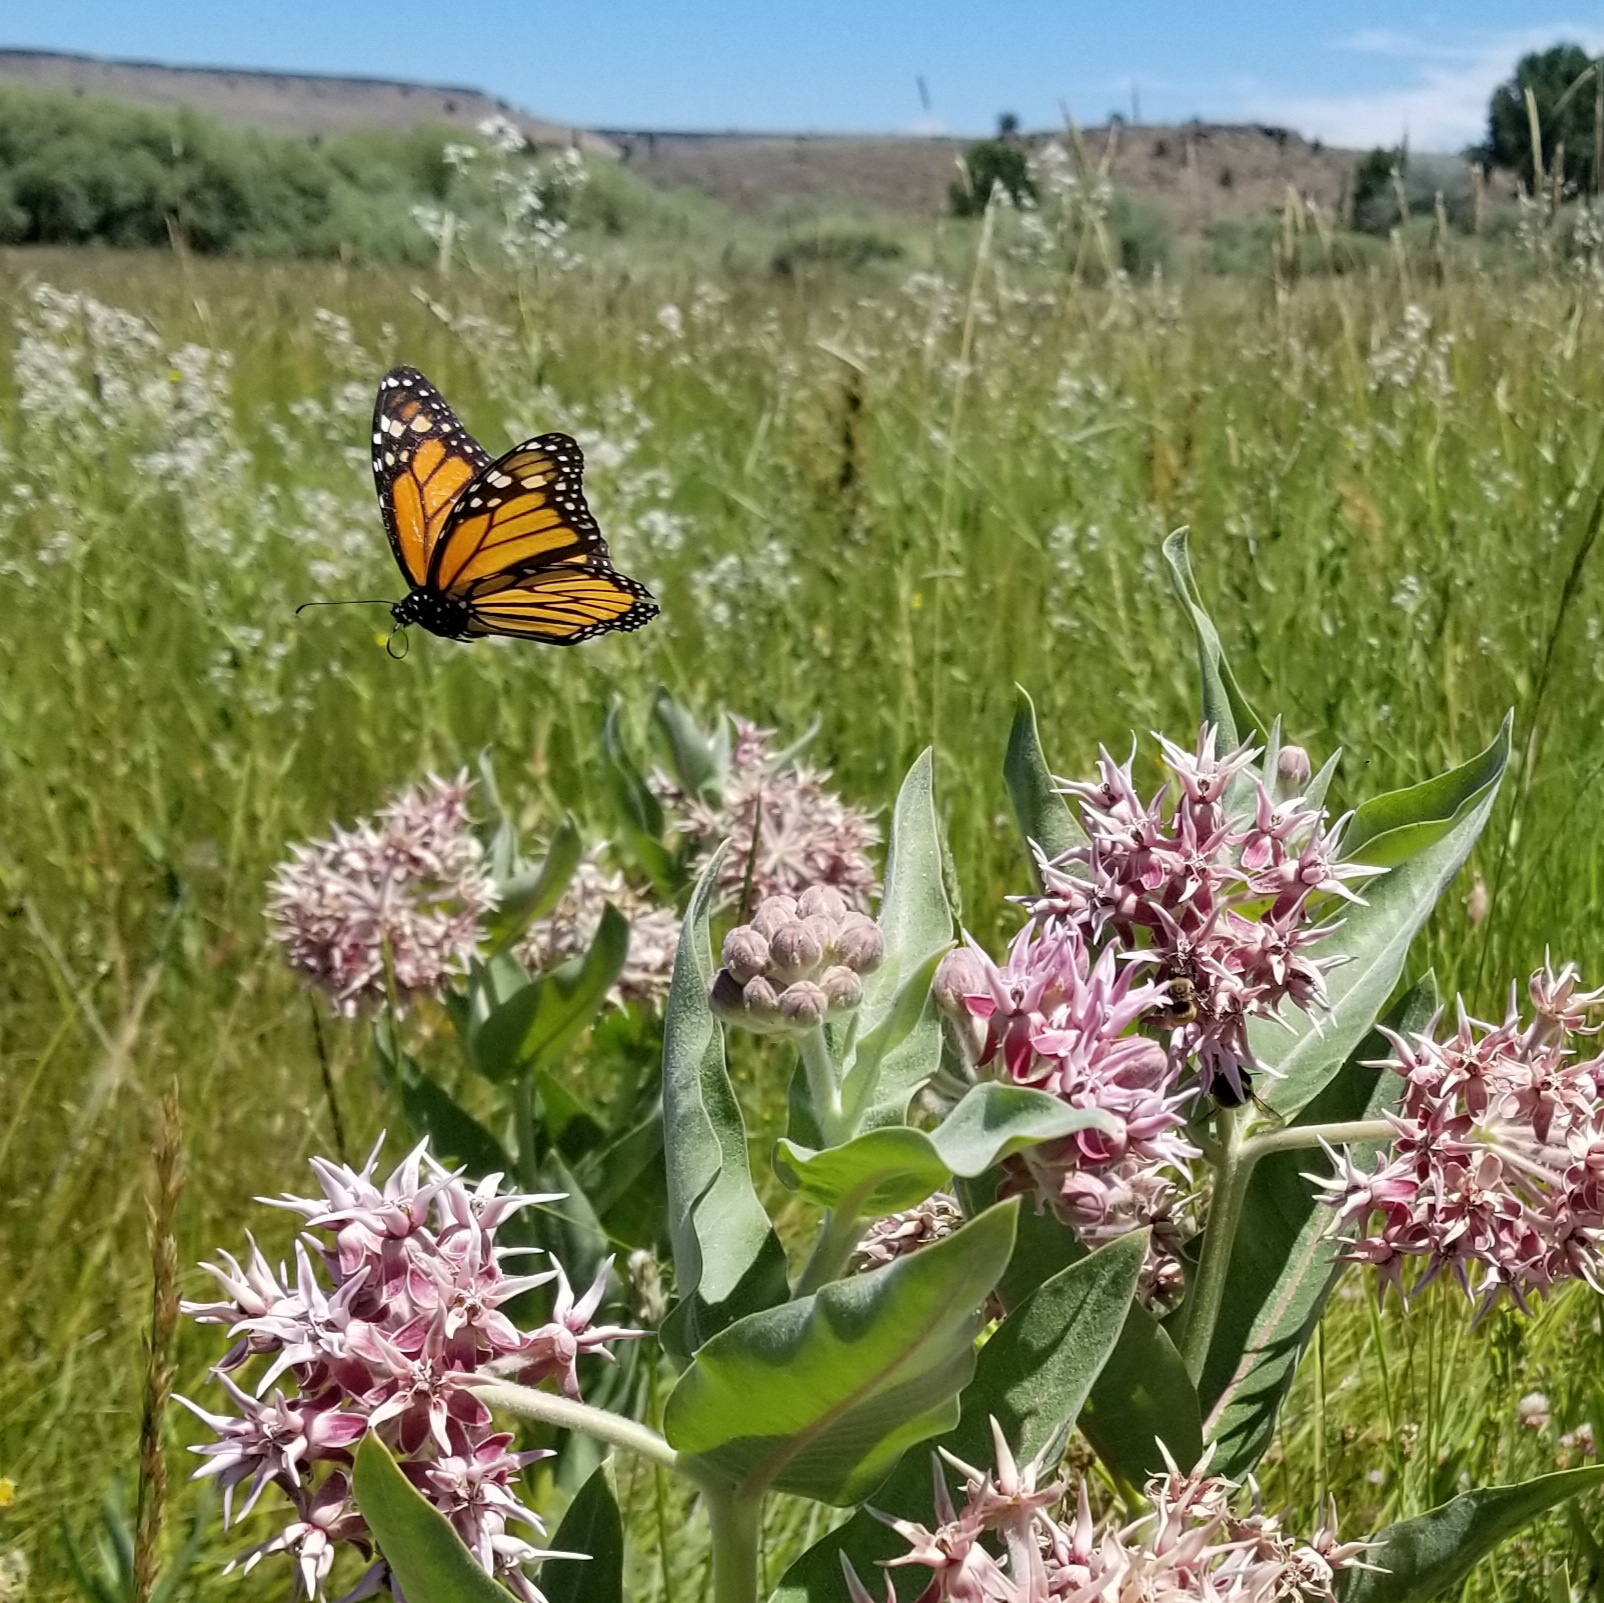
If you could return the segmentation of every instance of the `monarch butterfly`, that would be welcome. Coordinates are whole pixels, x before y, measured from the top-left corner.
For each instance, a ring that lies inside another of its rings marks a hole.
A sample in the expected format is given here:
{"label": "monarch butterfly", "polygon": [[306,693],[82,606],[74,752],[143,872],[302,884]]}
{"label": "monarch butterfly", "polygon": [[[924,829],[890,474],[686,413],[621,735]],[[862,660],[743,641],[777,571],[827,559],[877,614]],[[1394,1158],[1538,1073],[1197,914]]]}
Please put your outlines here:
{"label": "monarch butterfly", "polygon": [[467,640],[495,634],[570,646],[611,630],[638,630],[660,610],[644,586],[613,569],[604,540],[582,494],[583,455],[575,441],[561,432],[538,435],[494,460],[468,433],[437,390],[414,368],[398,365],[380,381],[371,437],[373,470],[381,511],[393,553],[411,589],[391,610],[397,629],[416,623],[442,637]]}

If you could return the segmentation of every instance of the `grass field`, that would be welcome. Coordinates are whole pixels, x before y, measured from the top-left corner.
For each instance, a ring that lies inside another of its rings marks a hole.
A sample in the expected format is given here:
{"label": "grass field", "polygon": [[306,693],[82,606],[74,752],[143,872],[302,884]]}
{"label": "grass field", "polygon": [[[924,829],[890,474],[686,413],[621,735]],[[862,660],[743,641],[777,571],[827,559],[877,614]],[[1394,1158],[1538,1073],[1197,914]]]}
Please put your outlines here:
{"label": "grass field", "polygon": [[[1189,523],[1198,576],[1248,692],[1319,759],[1340,746],[1339,806],[1468,758],[1515,708],[1518,758],[1481,847],[1413,958],[1487,1011],[1550,950],[1604,976],[1604,582],[1593,547],[1604,511],[1604,290],[1591,276],[1399,267],[1290,285],[1247,279],[1092,289],[963,234],[926,270],[904,262],[780,277],[692,252],[607,250],[506,282],[322,266],[38,252],[0,255],[0,586],[5,594],[0,703],[0,869],[7,931],[0,963],[0,1476],[16,1482],[0,1536],[31,1559],[30,1599],[73,1596],[59,1528],[85,1532],[110,1481],[132,1482],[149,1269],[142,1217],[154,1098],[177,1081],[190,1163],[177,1232],[184,1264],[240,1241],[256,1196],[301,1186],[305,1156],[332,1146],[309,1004],[265,941],[264,880],[289,843],[373,809],[394,786],[490,753],[533,837],[572,809],[597,839],[611,832],[598,732],[615,698],[643,751],[649,697],[659,682],[706,715],[725,706],[792,734],[819,720],[814,750],[849,799],[883,806],[909,759],[931,743],[967,925],[983,937],[1006,931],[1024,874],[999,771],[1016,680],[1035,695],[1050,759],[1065,773],[1155,727],[1182,734],[1194,718],[1192,650],[1158,565],[1161,536]],[[414,639],[404,662],[385,655],[382,611],[292,611],[306,598],[398,594],[367,476],[367,420],[375,378],[397,359],[425,369],[489,446],[555,427],[586,446],[592,500],[620,565],[654,587],[665,613],[648,631],[568,652]],[[1333,1305],[1264,1480],[1309,1525],[1326,1489],[1355,1533],[1477,1485],[1579,1458],[1557,1440],[1598,1412],[1599,1308],[1580,1287],[1529,1321],[1499,1313],[1474,1330],[1449,1290],[1377,1315],[1358,1284]],[[1545,1597],[1592,1584],[1589,1537],[1556,1519],[1475,1583],[1478,1597]],[[358,1026],[323,1023],[353,1149],[400,1122],[378,1088]],[[239,1540],[215,1532],[194,1575],[202,1597],[284,1596],[285,1570],[217,1579]],[[212,1333],[184,1332],[178,1389],[202,1397]],[[673,1558],[682,1600],[699,1594],[694,1531]],[[1553,1403],[1546,1430],[1520,1425],[1516,1400],[1541,1389]],[[749,1106],[773,1114],[782,1092],[752,1068]],[[196,1425],[170,1417],[173,1474]],[[640,1566],[640,1597],[662,1595],[657,1565]],[[645,1487],[627,1501],[654,1543]]]}

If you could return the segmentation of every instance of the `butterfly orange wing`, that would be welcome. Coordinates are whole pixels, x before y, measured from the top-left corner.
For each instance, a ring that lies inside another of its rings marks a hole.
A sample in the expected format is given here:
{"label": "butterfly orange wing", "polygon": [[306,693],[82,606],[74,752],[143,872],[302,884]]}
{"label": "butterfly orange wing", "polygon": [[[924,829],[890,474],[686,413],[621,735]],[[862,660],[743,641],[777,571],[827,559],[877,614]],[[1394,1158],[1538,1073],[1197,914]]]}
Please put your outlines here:
{"label": "butterfly orange wing", "polygon": [[492,464],[489,454],[471,437],[435,388],[414,368],[399,365],[381,380],[376,400],[371,438],[373,469],[381,510],[392,549],[406,579],[415,588],[425,586],[455,505],[474,477]]}
{"label": "butterfly orange wing", "polygon": [[582,494],[583,456],[576,442],[566,434],[548,433],[527,441],[485,466],[459,494],[446,528],[433,549],[428,584],[449,596],[466,596],[474,585],[495,577],[564,565],[610,566],[606,544]]}
{"label": "butterfly orange wing", "polygon": [[660,609],[644,586],[604,565],[565,564],[519,577],[504,576],[480,582],[469,595],[470,619],[466,632],[471,636],[499,635],[558,644],[575,644],[613,630],[637,630],[657,616]]}

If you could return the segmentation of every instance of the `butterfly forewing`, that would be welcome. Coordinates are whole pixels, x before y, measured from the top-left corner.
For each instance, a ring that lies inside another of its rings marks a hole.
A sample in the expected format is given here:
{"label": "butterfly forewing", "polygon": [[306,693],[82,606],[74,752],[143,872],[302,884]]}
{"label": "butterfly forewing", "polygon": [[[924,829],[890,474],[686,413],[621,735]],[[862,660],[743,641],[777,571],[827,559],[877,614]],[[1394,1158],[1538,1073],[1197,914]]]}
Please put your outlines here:
{"label": "butterfly forewing", "polygon": [[506,585],[494,578],[475,588],[469,632],[475,635],[501,635],[573,645],[610,630],[636,630],[658,615],[658,607],[644,587],[607,567],[568,566],[531,574]]}
{"label": "butterfly forewing", "polygon": [[395,368],[381,381],[376,399],[371,438],[373,468],[381,510],[394,555],[413,588],[425,586],[438,547],[454,507],[473,478],[492,463],[489,455],[467,432],[441,396],[417,370],[404,366]]}
{"label": "butterfly forewing", "polygon": [[463,595],[478,582],[494,576],[570,564],[608,566],[607,547],[581,493],[583,458],[578,445],[567,435],[552,432],[529,440],[483,468],[460,493],[444,531],[432,550],[429,585],[449,595]]}

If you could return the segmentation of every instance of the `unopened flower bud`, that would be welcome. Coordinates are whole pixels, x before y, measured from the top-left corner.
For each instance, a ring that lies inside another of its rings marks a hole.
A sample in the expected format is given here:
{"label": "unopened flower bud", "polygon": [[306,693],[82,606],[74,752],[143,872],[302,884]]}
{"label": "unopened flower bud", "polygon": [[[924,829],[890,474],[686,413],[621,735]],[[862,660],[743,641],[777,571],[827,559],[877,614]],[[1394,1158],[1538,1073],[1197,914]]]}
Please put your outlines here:
{"label": "unopened flower bud", "polygon": [[727,1017],[740,1018],[745,1008],[742,982],[736,979],[727,968],[721,968],[715,976],[709,995],[709,1004],[714,1012]]}
{"label": "unopened flower bud", "polygon": [[939,1007],[954,1018],[966,1019],[969,1015],[963,999],[968,996],[986,994],[988,988],[984,967],[979,957],[970,947],[960,946],[947,953],[936,969],[932,985],[932,993]]}
{"label": "unopened flower bud", "polygon": [[878,967],[884,956],[884,938],[879,926],[864,914],[848,912],[839,922],[832,944],[833,953],[837,962],[860,974],[868,973]]}
{"label": "unopened flower bud", "polygon": [[973,1067],[984,1053],[987,1037],[987,1026],[984,1020],[971,1014],[964,1000],[967,996],[987,994],[989,990],[984,963],[971,947],[961,946],[948,953],[938,966],[932,982],[932,995],[937,1005],[949,1021],[949,1039],[965,1061]]}
{"label": "unopened flower bud", "polygon": [[[828,998],[823,988],[812,981],[800,980],[788,986],[778,999],[779,1014],[788,1025],[797,1029],[812,1029],[823,1023],[828,1009]],[[753,985],[765,982],[754,980]]]}
{"label": "unopened flower bud", "polygon": [[762,934],[749,925],[735,927],[726,935],[722,949],[723,966],[742,985],[767,969],[770,958],[769,943]]}
{"label": "unopened flower bud", "polygon": [[848,910],[846,901],[835,888],[825,885],[814,885],[805,890],[797,901],[797,912],[803,919],[821,915],[833,922],[839,921]]}
{"label": "unopened flower bud", "polygon": [[778,930],[796,919],[797,913],[795,899],[787,895],[776,894],[765,898],[759,905],[750,922],[750,927],[771,941]]}
{"label": "unopened flower bud", "polygon": [[811,976],[822,961],[824,949],[815,932],[806,921],[793,921],[780,927],[769,941],[772,972],[784,980],[800,980]]}
{"label": "unopened flower bud", "polygon": [[761,975],[747,982],[742,991],[742,1007],[748,1018],[761,1025],[768,1025],[781,1015],[781,1000],[770,981]]}
{"label": "unopened flower bud", "polygon": [[1477,875],[1465,900],[1466,919],[1472,928],[1477,928],[1484,922],[1490,910],[1491,899],[1487,884],[1481,876]]}
{"label": "unopened flower bud", "polygon": [[863,1001],[863,985],[857,974],[849,968],[839,965],[835,965],[824,970],[818,981],[828,1000],[828,1010],[832,1016],[857,1009]]}
{"label": "unopened flower bud", "polygon": [[1312,774],[1312,762],[1305,749],[1297,745],[1282,745],[1277,755],[1274,791],[1278,798],[1288,798],[1301,795],[1308,784]]}

